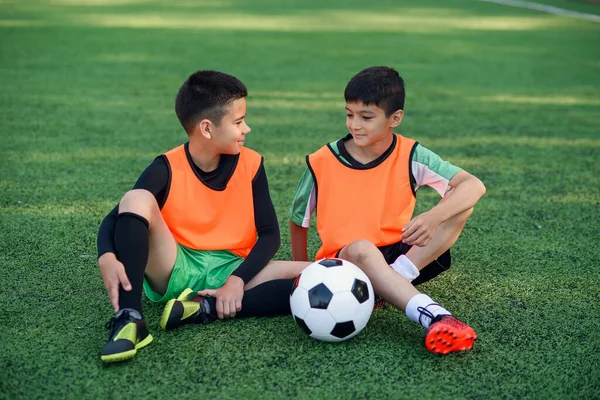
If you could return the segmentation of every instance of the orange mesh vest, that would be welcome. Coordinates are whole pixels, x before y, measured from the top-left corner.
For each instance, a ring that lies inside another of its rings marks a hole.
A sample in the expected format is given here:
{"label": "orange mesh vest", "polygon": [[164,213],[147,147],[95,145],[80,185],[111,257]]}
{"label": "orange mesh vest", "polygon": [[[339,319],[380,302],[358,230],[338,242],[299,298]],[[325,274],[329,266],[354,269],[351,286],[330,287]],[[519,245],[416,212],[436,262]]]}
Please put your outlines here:
{"label": "orange mesh vest", "polygon": [[412,216],[416,200],[411,184],[409,166],[411,154],[416,142],[395,133],[396,141],[393,151],[383,162],[372,168],[360,169],[349,166],[339,160],[332,148],[327,145],[307,157],[307,163],[312,173],[317,191],[317,228],[322,244],[316,255],[316,259],[327,257],[334,257],[341,248],[358,239],[367,239],[379,247],[399,242],[402,233],[401,228],[409,222]]}
{"label": "orange mesh vest", "polygon": [[165,154],[171,169],[171,181],[167,199],[161,211],[162,216],[177,242],[181,245],[196,250],[228,250],[242,257],[247,257],[257,238],[254,216],[252,182],[261,164],[262,157],[255,151],[242,147],[235,170],[224,190],[220,191],[211,189],[204,185],[196,175],[188,159],[183,144]]}

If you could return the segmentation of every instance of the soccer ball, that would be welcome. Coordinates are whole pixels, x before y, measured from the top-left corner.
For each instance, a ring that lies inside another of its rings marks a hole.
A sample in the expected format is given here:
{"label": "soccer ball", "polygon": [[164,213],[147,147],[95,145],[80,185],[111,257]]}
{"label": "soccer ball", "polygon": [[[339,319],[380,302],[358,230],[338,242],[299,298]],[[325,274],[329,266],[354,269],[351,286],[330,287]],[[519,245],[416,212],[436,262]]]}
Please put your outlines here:
{"label": "soccer ball", "polygon": [[357,266],[346,260],[331,258],[317,261],[307,266],[296,279],[292,288],[290,299],[291,312],[296,322],[307,334],[316,339],[329,342],[338,342],[346,340],[358,334],[366,325],[372,312],[374,304],[374,292],[371,284],[366,274]]}

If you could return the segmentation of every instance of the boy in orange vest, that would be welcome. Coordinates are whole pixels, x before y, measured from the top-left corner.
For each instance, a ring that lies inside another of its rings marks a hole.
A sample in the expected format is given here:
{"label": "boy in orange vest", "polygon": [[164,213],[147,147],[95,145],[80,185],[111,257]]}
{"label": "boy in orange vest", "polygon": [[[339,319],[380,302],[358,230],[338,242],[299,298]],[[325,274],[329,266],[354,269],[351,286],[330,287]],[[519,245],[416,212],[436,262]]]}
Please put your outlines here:
{"label": "boy in orange vest", "polygon": [[289,314],[289,291],[293,280],[307,263],[270,261],[280,246],[280,235],[277,218],[270,196],[262,156],[242,145],[250,129],[245,121],[247,88],[235,77],[216,71],[197,71],[186,80],[177,94],[175,108],[178,119],[189,136],[188,142],[157,157],[141,175],[133,189],[125,194],[118,205],[103,221],[98,236],[99,265],[104,283],[116,314],[107,325],[110,330],[109,338],[100,355],[105,363],[130,359],[153,340],[142,314],[142,287],[152,302],[167,302],[160,323],[162,329],[171,330],[183,324],[202,323],[224,318]]}
{"label": "boy in orange vest", "polygon": [[[476,203],[485,192],[483,183],[471,174],[452,165],[416,142],[392,131],[402,122],[405,95],[404,82],[395,70],[387,67],[373,67],[361,71],[350,80],[345,91],[348,135],[323,147],[307,157],[308,168],[301,179],[290,211],[290,225],[293,260],[307,260],[307,232],[312,212],[317,209],[316,225],[322,244],[315,258],[338,257],[353,262],[365,271],[379,296],[405,312],[409,318],[427,328],[425,345],[431,352],[443,354],[471,349],[476,336],[472,328],[457,319],[426,295],[418,292],[414,286],[431,279],[450,267],[450,249],[460,234]],[[412,219],[418,186],[429,185],[444,198],[430,210]]]}

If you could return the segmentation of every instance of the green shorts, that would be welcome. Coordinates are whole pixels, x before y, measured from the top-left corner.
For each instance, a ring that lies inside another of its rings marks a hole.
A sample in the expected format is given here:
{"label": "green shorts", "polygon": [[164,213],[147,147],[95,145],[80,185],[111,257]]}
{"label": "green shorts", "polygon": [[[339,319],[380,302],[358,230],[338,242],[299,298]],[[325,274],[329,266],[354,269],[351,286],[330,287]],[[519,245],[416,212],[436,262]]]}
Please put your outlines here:
{"label": "green shorts", "polygon": [[144,290],[149,299],[154,302],[164,302],[177,297],[185,288],[190,288],[195,291],[207,289],[216,289],[223,286],[233,271],[237,269],[244,259],[231,252],[224,250],[193,250],[182,246],[178,244],[177,256],[171,276],[169,280],[168,287],[163,296],[152,289],[148,281],[144,278]]}

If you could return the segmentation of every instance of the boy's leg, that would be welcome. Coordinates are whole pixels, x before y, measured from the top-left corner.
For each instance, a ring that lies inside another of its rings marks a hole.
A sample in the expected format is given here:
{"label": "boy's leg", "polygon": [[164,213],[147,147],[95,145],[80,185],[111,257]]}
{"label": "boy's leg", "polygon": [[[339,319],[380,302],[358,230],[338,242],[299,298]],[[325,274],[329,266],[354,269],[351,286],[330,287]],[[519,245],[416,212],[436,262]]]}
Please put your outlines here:
{"label": "boy's leg", "polygon": [[437,304],[428,296],[421,293],[402,276],[390,268],[380,250],[371,242],[364,240],[358,240],[346,246],[340,251],[339,256],[359,266],[368,276],[374,288],[375,292],[391,304],[404,311],[411,320],[420,324],[428,329],[425,345],[430,351],[443,354],[470,349],[476,337],[475,333],[470,327],[454,318],[447,310]]}
{"label": "boy's leg", "polygon": [[306,266],[310,264],[310,262],[300,261],[280,261],[272,260],[249,282],[245,286],[245,292],[261,284],[269,281],[285,279],[295,279]]}
{"label": "boy's leg", "polygon": [[153,194],[144,190],[133,190],[125,194],[119,205],[119,214],[117,218],[115,230],[115,250],[118,260],[123,264],[132,288],[128,292],[119,286],[119,311],[107,326],[111,329],[109,338],[101,353],[102,360],[106,362],[122,361],[134,357],[138,349],[150,344],[152,339],[142,315],[141,302],[144,273],[155,291],[166,291],[177,253],[177,246],[163,219]]}
{"label": "boy's leg", "polygon": [[[424,247],[414,246],[406,253],[406,257],[412,262],[417,269],[421,270],[439,257],[454,245],[473,211],[473,209],[469,209],[451,218],[440,225],[430,242]],[[444,201],[452,195],[451,189],[440,202]]]}
{"label": "boy's leg", "polygon": [[236,318],[261,317],[283,315],[287,315],[291,314],[290,305],[290,293],[295,279],[277,279],[265,282],[245,291],[242,301],[242,309],[236,314]]}
{"label": "boy's leg", "polygon": [[[140,295],[144,274],[153,290],[159,293],[164,293],[167,288],[177,255],[177,245],[169,229],[164,220],[154,197],[149,191],[137,189],[127,192],[119,204],[119,220],[127,216],[147,221],[147,232],[140,232],[140,236],[134,237],[124,237],[119,242],[115,237],[115,245],[121,254],[129,254],[129,265],[124,263],[130,281],[135,274],[136,283],[140,288]],[[147,241],[147,247],[141,246],[135,246],[134,240]]]}
{"label": "boy's leg", "polygon": [[290,307],[289,298],[292,286],[295,279],[300,273],[311,262],[277,261],[271,260],[245,287],[245,292],[242,301],[242,310],[236,314],[237,318],[285,315],[290,314]]}
{"label": "boy's leg", "polygon": [[403,311],[406,310],[406,306],[410,299],[419,293],[417,289],[406,279],[391,268],[389,266],[381,252],[374,244],[366,240],[358,240],[341,249],[339,253],[339,257],[347,260],[358,266],[366,273],[370,280],[376,293],[393,305]]}
{"label": "boy's leg", "polygon": [[[236,314],[236,318],[284,315],[290,313],[289,296],[294,279],[310,262],[270,261],[244,288],[245,292],[242,301],[242,309]],[[198,296],[190,289],[186,289],[177,299],[169,302],[165,308],[160,324],[163,329],[172,330],[186,324],[200,324],[217,320],[216,309],[216,299],[212,297],[204,297]]]}
{"label": "boy's leg", "polygon": [[411,284],[416,287],[423,283],[427,282],[437,277],[441,274],[446,271],[451,267],[452,263],[451,249],[448,249],[441,255],[429,264],[420,270],[417,270],[418,274],[415,278],[411,280]]}
{"label": "boy's leg", "polygon": [[[259,317],[283,315],[290,314],[289,296],[295,279],[276,279],[259,284],[244,292],[241,310],[236,313],[235,318]],[[216,305],[216,298],[197,296],[194,291],[186,289],[180,297],[167,303],[161,319],[161,327],[166,330],[172,330],[186,324],[202,324],[217,320]]]}

